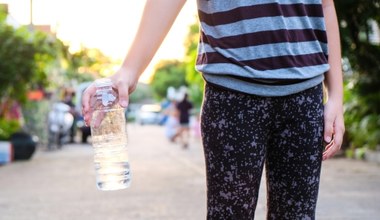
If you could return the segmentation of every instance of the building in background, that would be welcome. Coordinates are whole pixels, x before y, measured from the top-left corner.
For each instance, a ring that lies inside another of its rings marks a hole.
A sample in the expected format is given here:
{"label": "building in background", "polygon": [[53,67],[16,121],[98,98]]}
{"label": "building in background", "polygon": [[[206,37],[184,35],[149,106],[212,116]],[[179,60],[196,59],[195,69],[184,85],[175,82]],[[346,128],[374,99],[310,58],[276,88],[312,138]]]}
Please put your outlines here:
{"label": "building in background", "polygon": [[[0,9],[2,9],[7,14],[6,23],[11,26],[15,28],[18,28],[25,25],[22,25],[9,13],[9,5],[7,4],[0,4]],[[52,29],[51,25],[45,24],[34,24],[33,25],[32,20],[29,25],[26,25],[31,27],[31,30],[37,30],[48,34],[51,36],[57,37],[56,36],[56,34]]]}

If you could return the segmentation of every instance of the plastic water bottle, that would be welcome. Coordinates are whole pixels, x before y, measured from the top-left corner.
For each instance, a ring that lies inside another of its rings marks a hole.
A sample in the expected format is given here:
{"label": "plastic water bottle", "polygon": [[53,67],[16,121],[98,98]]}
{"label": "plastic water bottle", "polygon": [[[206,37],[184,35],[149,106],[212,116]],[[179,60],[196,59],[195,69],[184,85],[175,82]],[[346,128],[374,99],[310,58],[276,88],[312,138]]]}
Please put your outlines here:
{"label": "plastic water bottle", "polygon": [[91,102],[93,111],[91,122],[91,132],[92,144],[94,148],[94,162],[96,174],[96,180],[98,189],[103,190],[114,190],[123,189],[129,187],[131,182],[130,166],[128,159],[127,144],[126,121],[124,108],[121,107],[118,103],[118,93],[112,89],[112,83],[110,79],[103,78],[95,81],[96,89],[95,97],[93,97]]}

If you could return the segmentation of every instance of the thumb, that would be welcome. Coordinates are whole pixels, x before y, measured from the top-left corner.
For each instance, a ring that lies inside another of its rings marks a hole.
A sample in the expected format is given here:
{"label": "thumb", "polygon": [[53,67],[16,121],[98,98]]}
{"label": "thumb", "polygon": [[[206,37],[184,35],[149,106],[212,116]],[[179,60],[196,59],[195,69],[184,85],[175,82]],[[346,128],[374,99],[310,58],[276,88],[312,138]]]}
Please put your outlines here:
{"label": "thumb", "polygon": [[128,89],[129,91],[128,87],[123,85],[124,86],[119,86],[118,90],[119,96],[119,103],[123,108],[127,108],[128,107],[129,99],[129,94]]}
{"label": "thumb", "polygon": [[330,118],[332,117],[326,116],[325,115],[324,128],[324,140],[326,143],[330,143],[332,139],[334,130],[334,119]]}

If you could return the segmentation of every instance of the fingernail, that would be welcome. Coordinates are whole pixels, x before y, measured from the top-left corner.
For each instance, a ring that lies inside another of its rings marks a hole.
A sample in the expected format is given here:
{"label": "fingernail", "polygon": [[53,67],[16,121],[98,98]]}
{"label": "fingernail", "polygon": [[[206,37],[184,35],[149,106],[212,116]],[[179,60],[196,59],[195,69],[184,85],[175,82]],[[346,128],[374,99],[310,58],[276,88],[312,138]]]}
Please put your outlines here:
{"label": "fingernail", "polygon": [[120,104],[122,107],[127,107],[128,106],[128,102],[124,100],[122,100],[121,99]]}
{"label": "fingernail", "polygon": [[329,143],[331,142],[331,137],[330,136],[326,136],[325,139],[326,142]]}

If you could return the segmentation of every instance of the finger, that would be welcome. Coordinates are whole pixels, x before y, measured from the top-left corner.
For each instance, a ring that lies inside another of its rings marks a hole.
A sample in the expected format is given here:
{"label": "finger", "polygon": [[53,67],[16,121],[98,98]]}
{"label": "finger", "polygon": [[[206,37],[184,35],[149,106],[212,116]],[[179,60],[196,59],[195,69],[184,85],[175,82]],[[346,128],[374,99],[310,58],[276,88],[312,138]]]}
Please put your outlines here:
{"label": "finger", "polygon": [[88,125],[90,124],[91,114],[91,104],[90,102],[95,93],[96,89],[94,85],[92,83],[84,92],[82,96],[82,114],[86,125]]}
{"label": "finger", "polygon": [[93,115],[92,119],[91,120],[91,125],[93,129],[98,129],[101,125],[102,122],[106,115],[106,112],[102,111],[97,111],[97,113]]}
{"label": "finger", "polygon": [[335,142],[333,138],[325,147],[323,154],[323,160],[325,160],[331,157],[334,152],[334,146]]}
{"label": "finger", "polygon": [[325,148],[325,151],[323,155],[324,160],[325,160],[334,156],[341,148],[343,141],[343,137],[345,128],[344,127],[344,123],[342,117],[337,117],[334,123],[333,133],[332,140]]}
{"label": "finger", "polygon": [[335,143],[340,149],[341,147],[343,142],[343,138],[345,130],[344,121],[343,116],[338,116],[335,122],[334,127],[334,137]]}
{"label": "finger", "polygon": [[85,113],[89,111],[91,106],[90,107],[90,102],[91,96],[93,96],[95,94],[96,90],[95,86],[92,83],[90,86],[86,88],[87,89],[83,92],[82,99],[82,113]]}
{"label": "finger", "polygon": [[342,143],[343,135],[343,133],[338,132],[340,133],[335,133],[331,142],[325,146],[325,149],[323,153],[323,160],[326,160],[332,157],[339,151],[340,151]]}
{"label": "finger", "polygon": [[124,108],[127,108],[128,107],[129,99],[129,90],[128,85],[127,87],[124,83],[123,85],[118,85],[119,104]]}
{"label": "finger", "polygon": [[339,151],[340,147],[334,143],[332,142],[333,144],[329,147],[323,152],[323,160],[326,160],[332,157]]}
{"label": "finger", "polygon": [[327,145],[326,144],[325,151],[323,153],[323,160],[326,160],[332,157],[338,152],[339,152],[341,148],[342,141],[338,136],[340,135],[336,135],[331,142]]}
{"label": "finger", "polygon": [[336,130],[336,131],[334,135],[334,144],[337,146],[338,150],[341,148],[343,140],[343,133],[345,133],[340,130]]}
{"label": "finger", "polygon": [[330,114],[325,114],[324,119],[324,140],[326,143],[330,143],[332,140],[334,129],[334,118],[328,115]]}

